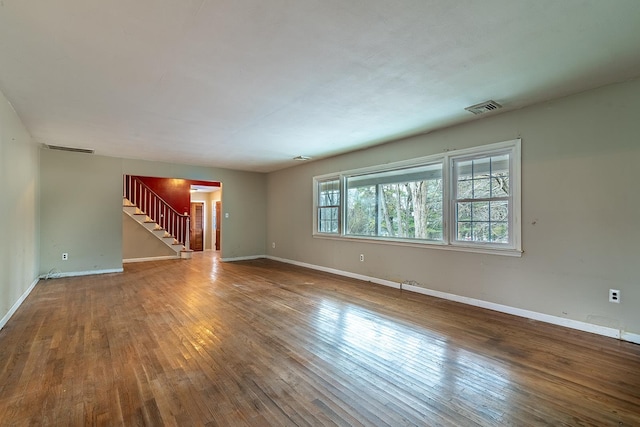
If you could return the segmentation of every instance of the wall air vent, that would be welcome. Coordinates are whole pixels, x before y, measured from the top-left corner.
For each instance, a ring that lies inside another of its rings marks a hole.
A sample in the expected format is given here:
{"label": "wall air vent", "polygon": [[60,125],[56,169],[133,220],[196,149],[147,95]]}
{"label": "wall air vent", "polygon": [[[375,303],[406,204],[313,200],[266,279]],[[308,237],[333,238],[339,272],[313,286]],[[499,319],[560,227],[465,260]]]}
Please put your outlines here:
{"label": "wall air vent", "polygon": [[476,115],[482,114],[502,108],[502,105],[493,100],[489,100],[466,108],[464,109]]}
{"label": "wall air vent", "polygon": [[48,149],[72,152],[91,154],[94,154],[95,150],[91,149],[76,148],[70,147],[51,145],[49,145],[45,144],[45,145]]}

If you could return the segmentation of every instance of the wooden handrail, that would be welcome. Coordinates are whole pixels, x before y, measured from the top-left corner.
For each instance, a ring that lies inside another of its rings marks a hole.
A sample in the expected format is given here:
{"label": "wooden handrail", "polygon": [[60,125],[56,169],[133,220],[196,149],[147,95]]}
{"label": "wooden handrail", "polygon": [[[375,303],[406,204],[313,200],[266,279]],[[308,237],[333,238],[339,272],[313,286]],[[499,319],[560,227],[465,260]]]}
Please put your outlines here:
{"label": "wooden handrail", "polygon": [[181,244],[184,246],[188,238],[188,221],[189,215],[181,214],[171,206],[159,195],[136,177],[128,175],[123,175],[123,197],[127,199],[150,218],[158,224]]}

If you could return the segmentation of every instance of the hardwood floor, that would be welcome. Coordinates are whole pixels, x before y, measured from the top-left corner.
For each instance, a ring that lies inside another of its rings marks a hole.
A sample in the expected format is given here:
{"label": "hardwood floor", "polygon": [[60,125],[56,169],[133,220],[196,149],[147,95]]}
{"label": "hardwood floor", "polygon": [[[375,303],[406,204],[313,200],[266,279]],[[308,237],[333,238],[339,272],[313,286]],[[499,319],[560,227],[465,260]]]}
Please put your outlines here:
{"label": "hardwood floor", "polygon": [[41,281],[0,333],[0,426],[46,425],[313,426],[317,425],[364,426],[570,425],[623,426],[640,425],[640,346],[446,301],[266,260],[222,264],[210,251],[186,260],[125,264],[125,273]]}

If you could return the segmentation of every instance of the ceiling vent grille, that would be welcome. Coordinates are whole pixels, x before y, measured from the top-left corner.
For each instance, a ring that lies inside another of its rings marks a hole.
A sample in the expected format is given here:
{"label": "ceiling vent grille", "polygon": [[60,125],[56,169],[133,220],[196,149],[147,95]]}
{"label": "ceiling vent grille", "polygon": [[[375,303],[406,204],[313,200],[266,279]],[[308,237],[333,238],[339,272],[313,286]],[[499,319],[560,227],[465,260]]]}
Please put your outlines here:
{"label": "ceiling vent grille", "polygon": [[76,148],[70,147],[51,145],[45,145],[48,149],[64,151],[81,153],[90,154],[94,154],[95,150],[91,149]]}
{"label": "ceiling vent grille", "polygon": [[502,108],[502,105],[493,100],[489,100],[466,108],[464,109],[476,115],[482,114]]}

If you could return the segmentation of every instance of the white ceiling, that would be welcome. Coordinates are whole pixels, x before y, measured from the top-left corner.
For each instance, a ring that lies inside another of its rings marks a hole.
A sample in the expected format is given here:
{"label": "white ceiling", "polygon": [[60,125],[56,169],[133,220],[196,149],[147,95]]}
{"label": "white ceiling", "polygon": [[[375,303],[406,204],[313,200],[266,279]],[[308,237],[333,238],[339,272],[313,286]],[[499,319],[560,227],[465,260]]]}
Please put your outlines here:
{"label": "white ceiling", "polygon": [[477,118],[463,108],[490,99],[503,103],[505,111],[640,75],[640,0],[118,0],[0,0],[0,87],[38,143],[95,149],[97,154],[204,165],[265,172],[291,166],[295,156],[304,155],[317,159]]}

